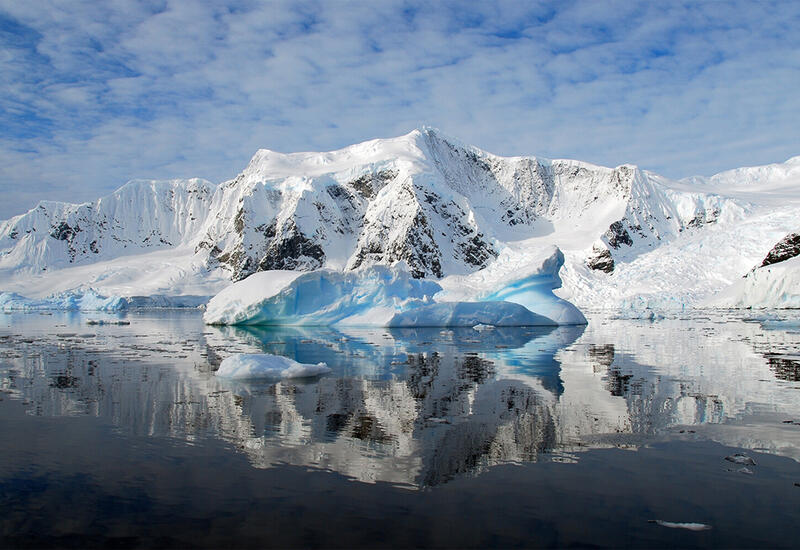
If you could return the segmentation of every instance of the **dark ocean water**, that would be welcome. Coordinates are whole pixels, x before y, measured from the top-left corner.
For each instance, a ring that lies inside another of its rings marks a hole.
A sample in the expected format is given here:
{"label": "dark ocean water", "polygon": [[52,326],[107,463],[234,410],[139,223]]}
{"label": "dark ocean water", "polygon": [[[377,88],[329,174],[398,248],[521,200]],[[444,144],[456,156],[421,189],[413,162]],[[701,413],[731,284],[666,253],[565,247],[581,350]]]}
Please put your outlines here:
{"label": "dark ocean water", "polygon": [[[800,534],[800,327],[796,315],[697,314],[654,321],[614,319],[596,313],[587,327],[475,330],[410,330],[250,329],[206,327],[197,312],[154,312],[128,316],[129,325],[88,325],[85,314],[0,314],[0,547],[565,547],[796,547]],[[223,358],[236,352],[269,352],[306,362],[325,361],[334,372],[318,378],[240,383],[218,379],[213,373]],[[756,464],[737,464],[725,458],[743,453]]]}

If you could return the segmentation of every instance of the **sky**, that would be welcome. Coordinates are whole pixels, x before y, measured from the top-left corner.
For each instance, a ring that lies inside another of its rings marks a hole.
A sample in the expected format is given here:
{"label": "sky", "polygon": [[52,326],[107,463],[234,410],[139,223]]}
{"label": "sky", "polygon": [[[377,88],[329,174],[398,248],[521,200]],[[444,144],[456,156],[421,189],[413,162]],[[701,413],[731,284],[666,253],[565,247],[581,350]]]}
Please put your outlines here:
{"label": "sky", "polygon": [[93,1],[0,0],[0,220],[25,211],[42,199],[83,202],[107,194],[132,178],[204,177],[216,183],[236,177],[259,147],[285,152],[335,149],[372,138],[399,136],[425,124],[495,154],[579,159],[607,166],[631,163],[671,178],[711,174],[736,167],[781,162],[800,153],[800,2],[559,1],[553,2],[346,1],[300,2],[119,0]]}

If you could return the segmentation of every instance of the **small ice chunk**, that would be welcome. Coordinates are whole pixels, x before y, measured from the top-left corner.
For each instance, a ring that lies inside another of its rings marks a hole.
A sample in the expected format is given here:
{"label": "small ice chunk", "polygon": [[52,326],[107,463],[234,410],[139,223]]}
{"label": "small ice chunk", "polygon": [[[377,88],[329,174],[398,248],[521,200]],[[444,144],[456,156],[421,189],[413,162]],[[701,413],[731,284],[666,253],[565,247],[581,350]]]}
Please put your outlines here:
{"label": "small ice chunk", "polygon": [[283,378],[292,378],[311,377],[331,372],[330,368],[323,362],[315,364],[303,364],[286,357],[267,354],[248,354],[240,353],[228,357],[222,361],[215,376],[232,379]]}
{"label": "small ice chunk", "polygon": [[488,330],[493,330],[495,327],[493,325],[483,324],[477,324],[472,327],[475,330],[480,332]]}
{"label": "small ice chunk", "polygon": [[651,520],[655,523],[661,526],[670,528],[679,529],[684,529],[694,531],[700,531],[707,530],[711,529],[711,526],[706,524],[701,523],[687,522],[672,522],[660,520]]}
{"label": "small ice chunk", "polygon": [[117,320],[91,319],[87,319],[86,324],[89,325],[130,325],[130,321],[124,320]]}
{"label": "small ice chunk", "polygon": [[756,462],[752,458],[745,454],[741,453],[737,453],[725,457],[725,460],[736,464],[745,465],[756,465]]}

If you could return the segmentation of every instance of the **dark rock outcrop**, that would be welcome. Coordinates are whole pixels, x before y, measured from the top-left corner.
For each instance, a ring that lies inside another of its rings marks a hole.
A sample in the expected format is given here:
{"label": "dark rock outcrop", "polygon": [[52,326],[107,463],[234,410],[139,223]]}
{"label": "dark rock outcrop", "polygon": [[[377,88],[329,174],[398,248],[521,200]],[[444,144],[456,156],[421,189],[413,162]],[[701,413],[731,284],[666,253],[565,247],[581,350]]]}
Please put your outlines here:
{"label": "dark rock outcrop", "polygon": [[800,233],[791,233],[785,237],[772,248],[763,261],[760,267],[763,267],[784,261],[800,255]]}
{"label": "dark rock outcrop", "polygon": [[590,269],[602,271],[606,273],[610,273],[613,272],[615,265],[614,260],[609,250],[604,248],[594,247],[593,250],[592,256],[588,257],[586,264]]}
{"label": "dark rock outcrop", "polygon": [[616,249],[620,248],[620,246],[624,244],[631,247],[633,243],[631,236],[620,220],[616,222],[612,223],[607,231],[604,235],[607,238],[609,246]]}

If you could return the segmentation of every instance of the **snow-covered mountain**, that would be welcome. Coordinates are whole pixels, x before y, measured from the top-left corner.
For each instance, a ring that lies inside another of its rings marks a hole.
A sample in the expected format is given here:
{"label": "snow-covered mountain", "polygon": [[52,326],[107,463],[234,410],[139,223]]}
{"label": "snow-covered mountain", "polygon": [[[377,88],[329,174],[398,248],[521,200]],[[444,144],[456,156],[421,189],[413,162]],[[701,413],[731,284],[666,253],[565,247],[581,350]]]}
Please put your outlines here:
{"label": "snow-covered mountain", "polygon": [[552,161],[527,157],[501,158],[461,144],[427,128],[395,139],[371,141],[329,153],[283,154],[261,149],[239,177],[222,185],[216,196],[198,250],[209,250],[210,259],[228,267],[236,280],[256,271],[274,269],[357,268],[364,265],[388,264],[405,259],[416,276],[440,277],[482,270],[498,256],[505,242],[521,240],[547,231],[555,221],[570,223],[595,218],[594,212],[620,211],[615,217],[622,219],[626,204],[631,202],[631,217],[608,237],[614,244],[658,236],[678,228],[679,222],[668,223],[670,211],[651,212],[639,203],[642,196],[651,192],[649,180],[631,165],[609,169],[572,161]]}
{"label": "snow-covered mountain", "polygon": [[[326,153],[280,153],[260,149],[239,176],[216,187],[202,180],[129,183],[113,194],[90,204],[42,203],[29,212],[0,224],[0,288],[33,295],[91,286],[108,294],[179,294],[187,288],[214,293],[226,284],[263,270],[355,269],[366,266],[406,261],[415,277],[445,278],[442,286],[449,290],[448,279],[470,285],[481,279],[525,277],[527,267],[547,247],[558,246],[564,254],[561,295],[582,307],[615,307],[621,305],[681,305],[698,303],[747,273],[775,244],[795,227],[800,195],[800,156],[778,165],[740,169],[710,177],[675,182],[630,165],[608,168],[572,160],[553,160],[534,157],[500,157],[461,143],[427,127],[397,138],[374,140]],[[164,277],[138,274],[135,266],[157,265]]]}
{"label": "snow-covered mountain", "polygon": [[212,183],[201,179],[161,181],[134,180],[129,182],[110,195],[91,203],[77,204],[43,201],[27,213],[0,223],[0,268],[36,272],[101,261],[157,249],[172,248],[195,236],[208,214],[215,187]]}

